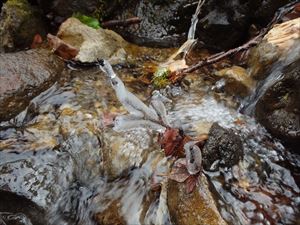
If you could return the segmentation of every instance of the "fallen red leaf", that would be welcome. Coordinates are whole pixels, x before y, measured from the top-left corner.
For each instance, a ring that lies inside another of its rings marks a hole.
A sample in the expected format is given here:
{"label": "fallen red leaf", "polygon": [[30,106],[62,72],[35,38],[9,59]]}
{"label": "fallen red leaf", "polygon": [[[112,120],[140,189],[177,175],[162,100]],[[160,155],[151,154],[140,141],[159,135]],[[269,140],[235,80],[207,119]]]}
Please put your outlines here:
{"label": "fallen red leaf", "polygon": [[161,147],[164,149],[166,157],[167,156],[178,156],[180,151],[182,148],[182,146],[180,150],[180,146],[182,145],[183,137],[179,132],[179,129],[173,128],[168,128],[161,137],[160,140]]}
{"label": "fallen red leaf", "polygon": [[66,43],[62,40],[54,35],[48,34],[47,37],[48,42],[52,48],[54,52],[54,53],[67,60],[75,58],[79,51],[79,50],[69,44]]}
{"label": "fallen red leaf", "polygon": [[41,35],[40,34],[36,34],[33,39],[31,46],[31,49],[34,49],[39,47],[43,41]]}
{"label": "fallen red leaf", "polygon": [[196,175],[193,175],[189,176],[186,180],[185,185],[186,183],[186,192],[189,193],[193,192],[197,185],[198,180],[198,176]]}

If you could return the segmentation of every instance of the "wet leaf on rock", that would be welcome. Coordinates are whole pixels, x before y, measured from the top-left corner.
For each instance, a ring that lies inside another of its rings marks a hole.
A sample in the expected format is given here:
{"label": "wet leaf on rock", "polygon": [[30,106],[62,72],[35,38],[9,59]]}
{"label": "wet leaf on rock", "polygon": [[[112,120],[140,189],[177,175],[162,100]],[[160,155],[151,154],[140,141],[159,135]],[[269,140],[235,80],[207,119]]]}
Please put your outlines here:
{"label": "wet leaf on rock", "polygon": [[31,49],[33,49],[37,48],[41,45],[43,41],[41,35],[40,34],[36,34],[33,39],[31,46]]}
{"label": "wet leaf on rock", "polygon": [[72,17],[76,18],[82,22],[84,24],[95,29],[99,29],[100,28],[100,24],[98,20],[98,19],[85,15],[82,14],[77,12],[78,13],[74,13]]}
{"label": "wet leaf on rock", "polygon": [[171,172],[168,176],[168,178],[177,182],[181,183],[185,183],[186,188],[186,192],[189,193],[193,192],[197,185],[199,174],[193,175],[190,174],[187,169],[186,164],[186,160],[185,158],[181,158],[176,161],[175,162],[172,168]]}
{"label": "wet leaf on rock", "polygon": [[168,128],[164,133],[160,139],[160,143],[162,148],[164,149],[166,157],[167,156],[175,156],[180,154],[181,151],[182,153],[183,147],[183,136],[181,136],[178,129],[174,128]]}
{"label": "wet leaf on rock", "polygon": [[188,193],[192,193],[195,189],[197,185],[198,180],[198,176],[194,175],[192,175],[187,178],[185,184],[186,182],[186,192]]}
{"label": "wet leaf on rock", "polygon": [[79,51],[79,50],[69,44],[66,43],[62,40],[56,36],[49,34],[48,33],[47,38],[48,42],[50,46],[51,46],[54,53],[58,55],[64,59],[71,59],[75,58]]}

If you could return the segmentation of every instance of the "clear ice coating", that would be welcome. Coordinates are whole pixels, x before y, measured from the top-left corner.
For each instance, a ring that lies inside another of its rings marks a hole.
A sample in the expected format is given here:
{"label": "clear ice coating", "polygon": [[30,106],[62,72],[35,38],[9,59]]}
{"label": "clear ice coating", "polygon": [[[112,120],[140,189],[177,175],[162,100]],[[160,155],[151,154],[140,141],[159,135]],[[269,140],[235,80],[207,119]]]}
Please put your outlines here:
{"label": "clear ice coating", "polygon": [[164,124],[169,127],[170,127],[170,124],[167,117],[167,111],[164,104],[165,103],[170,102],[168,103],[172,102],[171,100],[161,94],[159,91],[155,90],[152,94],[150,105],[150,107],[154,107],[153,108],[159,116]]}
{"label": "clear ice coating", "polygon": [[195,141],[189,141],[191,142],[187,142],[184,146],[184,151],[185,149],[187,168],[188,172],[192,175],[197,174],[199,171],[200,173],[202,162],[202,156],[200,148],[197,146]]}
{"label": "clear ice coating", "polygon": [[[120,102],[129,113],[129,115],[116,117],[114,130],[118,131],[134,129],[140,127],[148,129],[155,130],[159,132],[163,132],[166,126],[169,126],[169,123],[167,119],[167,113],[163,102],[171,102],[171,100],[161,95],[158,91],[154,93],[151,99],[150,108],[146,105],[138,98],[133,94],[127,90],[124,84],[120,78],[116,75],[108,61],[104,60],[102,65],[99,65],[102,71],[110,78],[111,84],[116,93],[117,97]],[[163,125],[160,124],[162,120]]]}

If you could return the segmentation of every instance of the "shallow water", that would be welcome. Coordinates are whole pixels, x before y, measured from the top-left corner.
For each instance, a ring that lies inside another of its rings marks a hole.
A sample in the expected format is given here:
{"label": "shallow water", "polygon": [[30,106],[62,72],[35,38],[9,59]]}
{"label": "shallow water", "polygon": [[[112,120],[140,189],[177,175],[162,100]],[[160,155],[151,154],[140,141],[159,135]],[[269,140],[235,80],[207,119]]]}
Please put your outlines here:
{"label": "shallow water", "polygon": [[[34,99],[26,110],[9,122],[1,123],[0,136],[0,189],[15,193],[14,198],[22,200],[20,195],[44,210],[32,209],[38,212],[34,222],[29,212],[25,210],[18,214],[8,207],[8,202],[0,202],[0,224],[29,224],[43,224],[45,217],[49,224],[88,224],[102,223],[110,212],[124,224],[172,224],[167,202],[167,189],[162,188],[161,194],[155,194],[150,190],[154,173],[165,174],[169,170],[168,161],[163,155],[157,143],[157,133],[143,129],[139,129],[118,133],[112,129],[111,121],[113,116],[127,113],[120,104],[105,77],[97,68],[84,71],[70,71],[70,80],[63,83],[58,83]],[[233,129],[243,140],[245,152],[244,158],[239,164],[227,169],[217,168],[213,171],[204,171],[221,216],[230,224],[299,224],[300,189],[300,157],[286,152],[283,146],[269,135],[253,118],[238,113],[226,96],[216,97],[211,84],[203,81],[200,76],[194,73],[192,83],[186,87],[173,86],[160,91],[174,101],[167,104],[168,118],[173,126],[182,128],[187,134],[194,136],[207,132],[209,127],[215,121],[224,127]],[[118,73],[130,91],[146,102],[152,90],[140,81],[138,76],[149,63],[148,53],[156,63],[162,62],[167,58],[167,54],[151,54],[157,50],[143,48],[143,57],[132,56],[132,67],[119,67]],[[165,178],[159,177],[163,182],[167,182]]]}

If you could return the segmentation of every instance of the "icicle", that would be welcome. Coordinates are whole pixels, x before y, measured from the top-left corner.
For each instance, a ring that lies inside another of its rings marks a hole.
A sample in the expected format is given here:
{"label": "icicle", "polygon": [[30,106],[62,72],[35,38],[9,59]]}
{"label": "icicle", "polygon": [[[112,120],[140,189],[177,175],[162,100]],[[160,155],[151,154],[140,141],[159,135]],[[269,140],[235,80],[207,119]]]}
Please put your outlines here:
{"label": "icicle", "polygon": [[154,91],[152,96],[150,104],[159,116],[164,124],[169,127],[170,127],[170,124],[167,118],[167,112],[165,107],[164,102],[172,102],[172,101],[164,96],[158,91],[156,91],[158,90]]}
{"label": "icicle", "polygon": [[159,118],[156,112],[151,108],[147,106],[138,98],[126,89],[125,85],[124,84],[120,78],[115,74],[110,64],[105,60],[104,59],[103,64],[104,65],[99,65],[101,69],[111,80],[111,84],[114,89],[116,93],[117,97],[121,103],[129,113],[136,116],[137,117],[144,117],[145,119],[149,119],[156,122],[159,122]]}
{"label": "icicle", "polygon": [[101,60],[103,61],[99,62],[99,66],[102,71],[111,79],[116,78],[114,77],[118,77],[117,76],[113,70],[112,66],[110,64],[107,60]]}
{"label": "icicle", "polygon": [[154,122],[148,120],[138,119],[133,120],[127,118],[129,117],[119,116],[115,118],[114,128],[112,128],[116,131],[123,131],[130,130],[138,128],[143,128],[152,130],[157,131],[162,133],[164,132],[166,128]]}
{"label": "icicle", "polygon": [[202,165],[202,156],[200,148],[197,146],[195,141],[189,141],[191,142],[187,142],[184,146],[184,150],[185,150],[187,166],[188,172],[192,175],[196,174],[199,172],[200,172]]}

